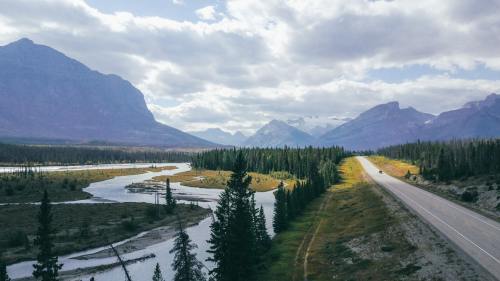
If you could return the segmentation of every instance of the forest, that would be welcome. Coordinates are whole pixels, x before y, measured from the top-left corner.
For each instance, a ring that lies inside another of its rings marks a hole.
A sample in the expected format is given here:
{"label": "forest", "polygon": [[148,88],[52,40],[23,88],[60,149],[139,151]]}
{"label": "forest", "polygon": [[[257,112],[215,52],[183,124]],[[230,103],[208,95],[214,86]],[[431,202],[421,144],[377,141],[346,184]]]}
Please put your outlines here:
{"label": "forest", "polygon": [[455,140],[443,142],[420,142],[392,146],[378,150],[377,153],[386,157],[408,161],[418,166],[423,177],[427,179],[443,181],[464,179],[471,176],[492,175],[500,175],[500,139],[493,139],[491,140]]}
{"label": "forest", "polygon": [[236,157],[240,151],[246,160],[248,171],[263,173],[267,174],[273,172],[285,171],[293,175],[298,178],[306,178],[313,167],[319,167],[320,170],[328,165],[338,165],[343,158],[350,156],[350,152],[346,151],[340,147],[318,148],[309,147],[307,148],[293,148],[286,147],[282,148],[257,148],[229,149],[219,149],[207,151],[195,155],[192,160],[192,168],[216,170],[231,170],[235,162]]}
{"label": "forest", "polygon": [[4,144],[0,143],[0,163],[7,165],[25,165],[28,163],[35,165],[90,164],[117,163],[151,162],[155,163],[164,162],[187,162],[191,159],[191,154],[186,152],[151,150],[132,150],[124,148],[110,148],[60,146],[36,146],[26,145]]}

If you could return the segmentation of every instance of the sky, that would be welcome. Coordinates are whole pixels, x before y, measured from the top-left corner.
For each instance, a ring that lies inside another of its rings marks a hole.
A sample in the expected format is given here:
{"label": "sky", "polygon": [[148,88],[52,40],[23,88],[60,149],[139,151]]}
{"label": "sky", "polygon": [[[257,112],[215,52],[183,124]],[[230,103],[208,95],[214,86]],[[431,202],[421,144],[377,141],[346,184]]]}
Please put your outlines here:
{"label": "sky", "polygon": [[348,0],[292,0],[286,1],[206,0],[1,0],[0,5],[0,46],[25,37],[54,48],[100,72],[118,74],[143,92],[149,108],[160,122],[188,131],[217,127],[232,132],[239,130],[249,134],[272,119],[293,119],[310,116],[326,122],[353,117],[375,105],[398,100],[402,107],[412,106],[421,111],[435,114],[462,106],[467,101],[480,100],[490,93],[500,91],[500,0],[418,0]]}

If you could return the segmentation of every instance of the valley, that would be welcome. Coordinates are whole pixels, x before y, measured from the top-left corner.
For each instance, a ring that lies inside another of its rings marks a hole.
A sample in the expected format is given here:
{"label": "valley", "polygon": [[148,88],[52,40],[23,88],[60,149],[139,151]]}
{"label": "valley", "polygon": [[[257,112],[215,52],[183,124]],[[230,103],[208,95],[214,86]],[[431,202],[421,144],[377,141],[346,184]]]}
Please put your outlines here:
{"label": "valley", "polygon": [[0,281],[436,281],[500,281],[500,93],[500,1],[321,1],[164,0],[144,1],[50,0],[1,0],[0,5]]}

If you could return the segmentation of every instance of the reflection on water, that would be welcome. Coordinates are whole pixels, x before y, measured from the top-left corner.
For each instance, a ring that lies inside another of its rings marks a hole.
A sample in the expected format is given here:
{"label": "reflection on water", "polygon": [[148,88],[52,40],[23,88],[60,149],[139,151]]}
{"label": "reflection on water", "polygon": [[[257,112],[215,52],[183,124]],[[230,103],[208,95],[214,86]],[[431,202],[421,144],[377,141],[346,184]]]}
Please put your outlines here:
{"label": "reflection on water", "polygon": [[[85,191],[90,193],[95,197],[91,199],[64,203],[126,202],[141,202],[154,203],[154,194],[146,192],[130,192],[123,187],[127,185],[144,181],[160,175],[171,175],[191,169],[189,164],[179,164],[163,163],[156,166],[176,166],[177,169],[158,172],[150,172],[139,175],[123,176],[104,181],[91,184]],[[156,257],[132,264],[127,267],[134,281],[148,281],[152,279],[153,270],[156,263],[160,264],[165,280],[173,280],[173,273],[170,266],[174,257],[168,252],[173,246],[173,238],[131,253],[124,254],[123,258],[128,260],[142,257],[153,253]],[[182,186],[178,183],[171,183],[172,191],[175,197],[189,198],[193,201],[197,201],[200,206],[214,210],[216,206],[216,201],[221,191],[216,189],[205,189]],[[199,259],[210,269],[211,264],[205,261],[208,256],[206,252],[208,248],[207,240],[209,239],[211,218],[206,218],[198,224],[187,229],[191,239],[199,246],[196,250]],[[110,264],[116,262],[116,257],[84,260],[76,260],[71,258],[85,254],[96,253],[104,248],[100,248],[85,251],[58,258],[60,262],[64,263],[63,271],[100,265]],[[255,197],[258,206],[263,205],[268,229],[272,235],[272,219],[274,199],[272,191],[257,193]],[[12,278],[31,276],[33,261],[15,264],[9,267],[8,271]],[[92,275],[96,281],[124,280],[124,275],[121,267],[116,267],[110,270]],[[70,280],[89,280],[91,276],[80,276]],[[120,244],[127,241],[122,241],[115,244]],[[178,202],[187,202],[183,199]]]}

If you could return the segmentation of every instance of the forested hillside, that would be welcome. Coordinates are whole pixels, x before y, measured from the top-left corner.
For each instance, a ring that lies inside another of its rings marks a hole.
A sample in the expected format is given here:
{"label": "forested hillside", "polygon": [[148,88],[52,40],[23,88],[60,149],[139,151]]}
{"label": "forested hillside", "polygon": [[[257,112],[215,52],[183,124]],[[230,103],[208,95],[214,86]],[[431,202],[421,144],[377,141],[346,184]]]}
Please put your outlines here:
{"label": "forested hillside", "polygon": [[378,154],[392,158],[410,161],[416,164],[420,167],[420,173],[427,179],[436,179],[442,181],[464,178],[474,176],[492,174],[500,175],[500,139],[492,140],[457,140],[446,142],[420,142],[408,144],[392,146],[378,150]]}
{"label": "forested hillside", "polygon": [[151,162],[155,163],[162,162],[189,162],[191,154],[184,152],[180,152],[153,150],[134,151],[122,149],[79,147],[49,146],[35,146],[4,144],[0,144],[0,163],[8,165],[23,165],[30,164],[37,165],[60,164],[87,164],[110,163],[120,163]]}

